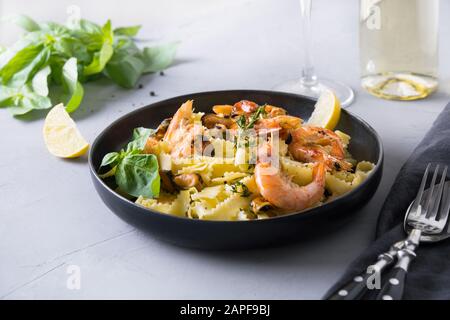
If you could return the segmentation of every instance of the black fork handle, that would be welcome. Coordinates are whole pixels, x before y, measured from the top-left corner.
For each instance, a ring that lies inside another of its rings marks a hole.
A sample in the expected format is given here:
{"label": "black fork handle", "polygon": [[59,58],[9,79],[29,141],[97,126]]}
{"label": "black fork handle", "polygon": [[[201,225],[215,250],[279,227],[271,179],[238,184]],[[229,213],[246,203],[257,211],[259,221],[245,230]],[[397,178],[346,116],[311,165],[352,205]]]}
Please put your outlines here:
{"label": "black fork handle", "polygon": [[395,257],[397,253],[397,249],[392,249],[389,251],[384,253],[379,256],[377,262],[371,266],[372,272],[371,274],[368,267],[368,270],[353,278],[350,282],[343,286],[339,289],[332,295],[327,300],[357,300],[361,298],[368,290],[368,280],[373,274],[377,272],[380,274],[394,262]]}
{"label": "black fork handle", "polygon": [[407,275],[408,269],[411,262],[416,256],[415,252],[410,249],[406,248],[399,251],[398,255],[400,259],[389,274],[387,279],[377,297],[377,300],[401,300],[403,296]]}

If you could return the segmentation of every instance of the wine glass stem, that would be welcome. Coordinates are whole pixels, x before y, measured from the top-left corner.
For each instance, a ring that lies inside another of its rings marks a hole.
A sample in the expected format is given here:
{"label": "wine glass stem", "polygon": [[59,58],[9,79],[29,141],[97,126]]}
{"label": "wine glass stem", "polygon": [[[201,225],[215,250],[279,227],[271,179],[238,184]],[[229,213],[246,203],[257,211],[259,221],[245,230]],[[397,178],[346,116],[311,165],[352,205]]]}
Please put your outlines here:
{"label": "wine glass stem", "polygon": [[303,50],[304,65],[303,65],[301,77],[301,84],[308,87],[314,87],[317,83],[317,78],[313,64],[311,53],[311,10],[312,0],[300,0],[302,30]]}

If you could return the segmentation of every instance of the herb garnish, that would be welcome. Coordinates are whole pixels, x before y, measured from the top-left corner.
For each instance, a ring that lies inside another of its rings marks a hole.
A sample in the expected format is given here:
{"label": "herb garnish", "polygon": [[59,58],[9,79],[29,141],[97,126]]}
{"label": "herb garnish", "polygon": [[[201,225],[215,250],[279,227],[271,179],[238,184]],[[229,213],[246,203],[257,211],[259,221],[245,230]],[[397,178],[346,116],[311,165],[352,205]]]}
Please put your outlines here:
{"label": "herb garnish", "polygon": [[248,197],[252,194],[251,193],[248,187],[243,183],[239,181],[238,181],[231,185],[230,184],[231,190],[233,193],[237,193],[241,195],[241,197]]}
{"label": "herb garnish", "polygon": [[124,88],[131,88],[135,86],[142,74],[160,71],[172,64],[177,45],[173,43],[155,47],[146,47],[142,49],[137,46],[134,39],[141,26],[135,26],[113,29],[109,20],[102,26],[86,20],[72,21],[66,25],[51,22],[45,23],[38,23],[26,16],[12,16],[9,20],[13,21],[26,31],[23,37],[9,49],[0,49],[0,107],[7,107],[13,115],[22,115],[36,109],[47,109],[56,104],[50,97],[54,97],[57,102],[65,102],[67,112],[74,112],[81,104],[84,94],[83,83],[103,77],[107,77],[115,83]]}
{"label": "herb garnish", "polygon": [[242,115],[237,119],[237,123],[239,127],[241,130],[245,130],[252,129],[257,120],[261,119],[262,118],[266,115],[265,109],[265,105],[261,106],[259,106],[257,110],[248,117],[248,122],[247,119],[244,115]]}
{"label": "herb garnish", "polygon": [[235,144],[238,148],[243,147],[247,148],[251,145],[250,141],[250,137],[242,134],[246,131],[253,128],[256,122],[260,119],[264,118],[266,114],[265,109],[265,105],[257,107],[259,108],[247,118],[246,116],[242,115],[237,119],[236,123],[238,124],[239,128],[238,136],[235,137]]}
{"label": "herb garnish", "polygon": [[126,150],[123,149],[118,152],[112,152],[105,155],[99,168],[108,166],[112,169],[99,177],[105,178],[114,176],[116,183],[120,190],[134,197],[142,196],[150,198],[157,197],[160,191],[160,181],[158,161],[155,155],[142,153],[145,147],[146,141],[150,136],[155,134],[155,130],[140,127],[134,130],[132,139],[127,145]]}

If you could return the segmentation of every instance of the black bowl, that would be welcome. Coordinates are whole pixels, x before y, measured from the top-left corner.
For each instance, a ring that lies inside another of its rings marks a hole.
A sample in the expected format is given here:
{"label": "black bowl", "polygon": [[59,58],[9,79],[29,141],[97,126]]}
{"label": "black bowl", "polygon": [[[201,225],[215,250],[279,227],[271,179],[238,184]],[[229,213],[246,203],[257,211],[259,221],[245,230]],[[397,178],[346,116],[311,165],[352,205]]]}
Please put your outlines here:
{"label": "black bowl", "polygon": [[276,245],[324,232],[339,226],[351,216],[350,214],[367,202],[374,194],[379,184],[382,173],[383,153],[381,141],[376,132],[364,121],[344,110],[342,112],[340,122],[337,128],[351,135],[350,151],[355,159],[371,161],[376,164],[375,169],[362,184],[350,192],[324,205],[301,212],[262,220],[246,221],[215,221],[195,220],[173,216],[153,211],[140,206],[118,194],[100,179],[96,172],[105,153],[121,149],[130,138],[133,128],[141,126],[154,128],[164,119],[173,115],[182,103],[193,98],[196,111],[210,112],[212,106],[216,104],[232,104],[243,99],[251,100],[261,104],[267,103],[285,108],[291,114],[307,119],[312,112],[315,101],[299,95],[278,92],[250,90],[223,91],[196,93],[164,100],[136,110],[115,121],[98,136],[92,145],[89,155],[89,162],[92,179],[95,187],[104,203],[118,216],[129,223],[147,231],[156,237],[181,246],[209,249],[229,249]]}

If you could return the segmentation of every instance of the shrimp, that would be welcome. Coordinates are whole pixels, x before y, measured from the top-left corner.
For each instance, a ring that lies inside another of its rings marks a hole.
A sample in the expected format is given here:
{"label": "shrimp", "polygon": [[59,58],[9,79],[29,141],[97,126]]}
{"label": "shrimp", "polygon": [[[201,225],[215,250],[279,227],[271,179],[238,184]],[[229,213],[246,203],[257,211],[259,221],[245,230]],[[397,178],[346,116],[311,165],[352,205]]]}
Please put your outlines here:
{"label": "shrimp", "polygon": [[268,117],[273,117],[283,115],[287,115],[287,111],[284,109],[280,107],[276,107],[271,105],[266,105],[265,108],[266,114],[267,112]]}
{"label": "shrimp", "polygon": [[280,128],[292,130],[300,127],[302,123],[302,119],[294,116],[284,115],[279,115],[272,118],[259,119],[256,123],[255,125],[255,129],[267,129]]}
{"label": "shrimp", "polygon": [[286,140],[288,136],[290,131],[294,130],[300,127],[302,123],[302,119],[294,116],[284,115],[279,115],[272,118],[259,119],[256,123],[254,128],[257,131],[265,130],[270,131],[280,131],[280,138]]}
{"label": "shrimp", "polygon": [[168,126],[163,139],[168,142],[171,148],[171,157],[187,157],[192,156],[194,144],[194,139],[199,130],[199,125],[195,125],[192,118],[193,112],[193,100],[189,100],[180,107],[174,115]]}
{"label": "shrimp", "polygon": [[156,154],[158,149],[160,140],[156,137],[154,136],[150,136],[147,140],[143,150],[143,153],[148,154]]}
{"label": "shrimp", "polygon": [[212,107],[214,114],[221,115],[227,117],[231,116],[233,110],[233,106],[231,105],[216,105]]}
{"label": "shrimp", "polygon": [[171,118],[169,118],[162,121],[155,131],[155,134],[149,136],[144,147],[143,152],[143,153],[148,154],[156,154],[158,150],[159,146],[159,143],[163,138],[170,123]]}
{"label": "shrimp", "polygon": [[[235,115],[250,114],[256,112],[259,107],[257,103],[247,100],[241,100],[232,106],[226,105],[216,106],[213,109],[215,113],[220,113],[226,115]],[[282,108],[273,106],[273,105],[266,104],[262,106],[264,106],[264,110],[267,116],[271,118],[278,116],[287,114],[286,110]]]}
{"label": "shrimp", "polygon": [[177,158],[181,157],[184,158],[190,157],[193,153],[194,143],[194,135],[191,129],[187,129],[184,133],[184,136],[181,136],[180,139],[175,142],[171,147],[171,151],[170,153],[173,158]]}
{"label": "shrimp", "polygon": [[313,170],[313,181],[306,186],[300,186],[292,182],[290,178],[281,172],[279,168],[275,168],[266,162],[259,162],[255,168],[255,180],[261,195],[274,206],[285,210],[294,211],[298,211],[303,210],[314,205],[320,201],[324,195],[326,171],[324,163],[317,163]]}
{"label": "shrimp", "polygon": [[232,115],[241,115],[245,114],[248,115],[254,112],[256,112],[259,106],[257,103],[251,101],[245,100],[241,100],[233,105],[232,110]]}
{"label": "shrimp", "polygon": [[292,141],[289,144],[289,151],[295,160],[305,162],[324,162],[330,170],[331,168],[349,170],[353,167],[349,162],[345,161],[345,153],[343,144],[338,135],[331,130],[319,127],[305,126],[291,132]]}
{"label": "shrimp", "polygon": [[193,100],[189,100],[184,103],[181,106],[174,115],[168,127],[164,136],[164,140],[165,140],[171,144],[176,142],[180,140],[184,134],[188,125],[192,123],[193,105]]}

